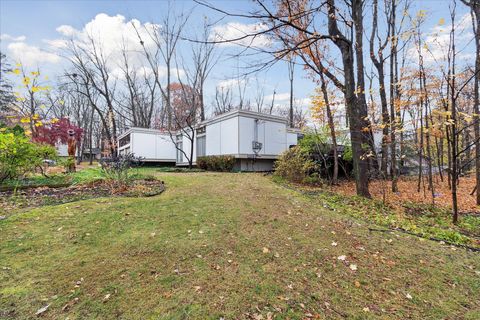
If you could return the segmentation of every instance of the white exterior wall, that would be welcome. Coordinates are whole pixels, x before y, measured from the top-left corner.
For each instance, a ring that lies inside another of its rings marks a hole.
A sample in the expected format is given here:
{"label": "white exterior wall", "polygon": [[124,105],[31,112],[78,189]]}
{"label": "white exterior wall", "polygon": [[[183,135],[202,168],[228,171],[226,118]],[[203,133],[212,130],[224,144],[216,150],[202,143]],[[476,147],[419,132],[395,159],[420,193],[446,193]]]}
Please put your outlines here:
{"label": "white exterior wall", "polygon": [[297,145],[298,143],[298,134],[295,132],[287,132],[287,148],[288,148],[292,145]]}
{"label": "white exterior wall", "polygon": [[131,144],[130,152],[134,153],[135,156],[143,157],[149,160],[157,159],[156,144],[156,134],[135,132],[130,133],[130,146]]}
{"label": "white exterior wall", "polygon": [[[260,119],[258,122],[258,128],[257,141],[263,144],[262,148],[258,154],[260,156],[277,156],[288,148],[287,141],[287,124],[273,121]],[[240,116],[239,121],[240,143],[239,154],[253,154],[252,145],[252,141],[254,141],[255,129],[255,119],[253,118]]]}
{"label": "white exterior wall", "polygon": [[145,161],[152,161],[175,162],[176,152],[176,148],[169,135],[170,134],[163,133],[153,130],[134,129],[130,133],[130,143],[119,148],[119,154],[132,152],[136,156],[145,158]]}
{"label": "white exterior wall", "polygon": [[220,155],[221,153],[221,122],[215,122],[217,123],[208,124],[206,127],[206,154],[207,156],[212,155]]}
{"label": "white exterior wall", "polygon": [[[239,117],[239,130],[240,134],[239,145],[239,154],[253,154],[252,145],[252,141],[254,141],[254,133],[255,119],[251,118],[243,117]],[[264,143],[264,130],[262,125],[259,124],[257,141],[263,143]],[[261,152],[260,150],[260,154],[263,154],[263,147]]]}
{"label": "white exterior wall", "polygon": [[57,143],[56,146],[56,148],[58,156],[62,156],[63,157],[68,156],[68,145],[64,143]]}
{"label": "white exterior wall", "polygon": [[132,132],[130,137],[131,151],[137,156],[145,157],[147,161],[162,161],[175,161],[176,149],[169,135],[167,134],[156,134],[140,132]]}
{"label": "white exterior wall", "polygon": [[265,141],[263,150],[266,155],[278,155],[284,151],[288,148],[287,141],[287,127],[285,123],[280,123],[276,122],[266,121],[265,124]]}
{"label": "white exterior wall", "polygon": [[156,136],[155,146],[156,148],[156,159],[164,159],[170,161],[174,161],[175,159],[176,153],[176,149],[174,144],[169,134],[161,134],[157,135]]}
{"label": "white exterior wall", "polygon": [[[177,135],[183,134],[182,135],[182,150],[183,150],[185,154],[182,154],[182,162],[177,162],[177,164],[186,165],[188,165],[188,161],[187,157],[190,157],[191,147],[191,141],[187,136],[185,133],[182,133],[178,132]],[[194,137],[193,150],[193,157],[192,163],[195,164],[196,162],[196,136]],[[179,152],[174,145],[175,151],[175,155]],[[187,156],[184,155],[186,154]]]}
{"label": "white exterior wall", "polygon": [[229,155],[238,154],[238,140],[239,134],[238,117],[234,117],[232,118],[223,120],[215,123],[207,124],[206,129],[206,155]]}

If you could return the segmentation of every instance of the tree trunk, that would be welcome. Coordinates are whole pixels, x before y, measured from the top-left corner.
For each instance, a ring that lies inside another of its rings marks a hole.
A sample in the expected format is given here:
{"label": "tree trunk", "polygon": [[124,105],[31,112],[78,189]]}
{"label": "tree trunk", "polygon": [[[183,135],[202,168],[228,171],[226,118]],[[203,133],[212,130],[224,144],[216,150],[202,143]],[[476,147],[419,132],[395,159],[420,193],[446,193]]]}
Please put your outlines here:
{"label": "tree trunk", "polygon": [[294,126],[294,118],[293,101],[293,96],[294,90],[293,92],[294,72],[294,64],[293,59],[292,57],[289,61],[288,68],[289,73],[290,89],[290,97],[289,116],[289,124],[292,129]]}
{"label": "tree trunk", "polygon": [[391,174],[392,182],[391,186],[392,192],[398,192],[398,183],[397,185],[398,177],[397,171],[396,140],[396,113],[395,102],[398,97],[396,94],[398,92],[397,88],[398,76],[397,45],[398,41],[396,33],[396,0],[392,0],[391,9],[392,14],[390,24],[391,34],[390,71],[390,129],[391,163]]}
{"label": "tree trunk", "polygon": [[[475,40],[476,46],[475,76],[474,89],[474,113],[478,115],[480,114],[480,70],[480,2],[472,4],[471,9],[476,20]],[[476,187],[476,204],[480,206],[480,120],[479,116],[476,116],[474,122],[475,154]]]}
{"label": "tree trunk", "polygon": [[328,123],[330,131],[331,138],[332,140],[332,144],[334,163],[332,181],[331,181],[333,185],[337,184],[338,176],[338,154],[336,137],[334,120],[333,119],[333,115],[330,106],[327,88],[325,80],[322,73],[320,74],[321,80],[321,88],[326,108]]}
{"label": "tree trunk", "polygon": [[[368,186],[369,184],[369,163],[364,146],[369,146],[370,142],[366,136],[364,131],[369,130],[367,118],[367,107],[364,94],[363,95],[363,101],[357,98],[356,93],[354,69],[355,68],[352,42],[345,39],[338,28],[336,20],[336,9],[334,0],[327,0],[328,14],[328,23],[329,33],[332,37],[334,43],[341,51],[344,76],[345,81],[344,92],[352,147],[353,163],[357,194],[369,198],[371,197]],[[355,21],[357,58],[360,57],[360,61],[357,61],[358,74],[363,77],[363,68],[362,43],[361,39],[363,35],[362,18],[362,1],[358,0],[353,0],[352,13]]]}
{"label": "tree trunk", "polygon": [[381,171],[384,178],[387,177],[388,157],[388,148],[389,120],[390,122],[385,86],[385,80],[384,63],[383,52],[384,46],[380,45],[378,49],[378,59],[375,55],[374,50],[374,39],[378,32],[378,0],[373,0],[373,14],[372,31],[370,41],[370,56],[374,65],[377,70],[381,103],[382,123],[382,154],[380,171]]}

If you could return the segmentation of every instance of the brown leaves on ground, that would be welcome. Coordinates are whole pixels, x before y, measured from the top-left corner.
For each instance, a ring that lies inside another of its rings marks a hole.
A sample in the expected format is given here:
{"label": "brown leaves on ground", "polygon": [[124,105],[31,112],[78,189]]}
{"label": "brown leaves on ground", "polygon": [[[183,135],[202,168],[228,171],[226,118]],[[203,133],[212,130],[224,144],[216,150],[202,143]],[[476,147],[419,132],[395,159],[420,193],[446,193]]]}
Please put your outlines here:
{"label": "brown leaves on ground", "polygon": [[[374,199],[381,200],[385,199],[386,203],[393,206],[398,209],[406,202],[412,202],[422,204],[432,204],[432,193],[428,188],[428,181],[422,182],[420,192],[417,192],[418,181],[416,177],[401,177],[398,182],[398,188],[399,192],[395,193],[391,192],[391,181],[385,181],[379,180],[371,181],[369,189],[371,194]],[[475,187],[475,177],[472,175],[465,177],[461,177],[458,187],[458,201],[460,212],[480,212],[476,204],[475,194],[469,195]],[[440,176],[436,175],[434,178],[434,199],[435,204],[446,208],[451,208],[452,199],[446,175],[441,182]],[[331,187],[333,192],[351,196],[356,194],[355,180],[343,181],[336,186]]]}

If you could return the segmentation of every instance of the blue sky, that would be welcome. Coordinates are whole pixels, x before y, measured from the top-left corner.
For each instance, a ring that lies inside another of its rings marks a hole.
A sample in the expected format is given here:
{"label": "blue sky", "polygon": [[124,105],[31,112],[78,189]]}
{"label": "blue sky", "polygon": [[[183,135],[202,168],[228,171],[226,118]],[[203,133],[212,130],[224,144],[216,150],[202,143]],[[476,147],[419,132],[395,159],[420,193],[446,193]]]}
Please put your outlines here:
{"label": "blue sky", "polygon": [[[33,63],[41,66],[42,72],[53,76],[62,72],[66,62],[62,59],[57,59],[49,55],[53,51],[45,40],[61,39],[62,35],[57,30],[58,26],[67,25],[77,30],[82,30],[85,25],[102,13],[112,17],[119,15],[123,16],[126,24],[132,19],[137,19],[142,23],[151,22],[158,23],[163,15],[167,10],[169,3],[165,1],[92,1],[40,1],[0,0],[0,33],[2,37],[0,48],[13,62],[23,57],[30,52]],[[251,78],[247,89],[252,97],[257,93],[257,82],[265,86],[264,93],[267,101],[275,89],[279,103],[287,103],[287,95],[289,87],[286,64],[279,64],[257,76],[258,80]],[[213,99],[215,88],[223,81],[227,81],[237,74],[236,65],[242,65],[242,61],[238,61],[229,57],[229,53],[236,52],[237,48],[225,47],[221,48],[223,57],[214,69],[210,78],[207,82],[207,101]],[[414,0],[414,11],[422,9],[427,11],[428,17],[424,28],[426,32],[431,32],[441,18],[449,20],[448,8],[449,0]],[[193,32],[206,15],[213,22],[221,16],[211,10],[186,0],[184,1],[173,1],[169,4],[174,7],[175,11],[192,10],[191,21],[187,33]],[[298,66],[295,79],[295,97],[302,100],[305,105],[316,86],[306,77],[306,73]],[[252,1],[211,1],[213,5],[222,9],[233,12],[247,12],[256,7]],[[255,21],[247,21],[230,17],[220,21],[219,25],[225,25],[233,22],[247,24],[255,23]],[[458,17],[463,15],[468,11],[458,0]],[[188,51],[184,45],[180,50]],[[18,49],[12,51],[12,46]],[[44,61],[40,60],[45,54]],[[366,58],[367,66],[370,62]]]}

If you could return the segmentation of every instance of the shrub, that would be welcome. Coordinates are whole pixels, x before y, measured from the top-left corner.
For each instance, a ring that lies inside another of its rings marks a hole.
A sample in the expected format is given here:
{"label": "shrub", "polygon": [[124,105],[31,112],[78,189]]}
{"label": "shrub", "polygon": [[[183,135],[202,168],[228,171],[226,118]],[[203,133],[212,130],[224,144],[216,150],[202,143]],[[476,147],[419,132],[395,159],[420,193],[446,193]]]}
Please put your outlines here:
{"label": "shrub", "polygon": [[33,143],[33,156],[31,160],[32,162],[33,169],[39,168],[43,176],[46,176],[44,167],[46,167],[49,165],[43,160],[57,160],[58,158],[57,151],[55,147],[51,145],[42,143]]}
{"label": "shrub", "polygon": [[136,167],[142,164],[142,157],[135,157],[133,153],[128,153],[130,154],[120,155],[115,157],[107,158],[103,158],[100,162],[103,174],[109,182],[113,183],[113,186],[118,187],[126,187],[130,183],[132,179],[132,175],[130,173],[132,167]]}
{"label": "shrub", "polygon": [[280,155],[279,159],[275,163],[275,174],[292,182],[314,183],[318,183],[320,180],[318,173],[318,169],[314,161],[312,161],[309,155],[298,146],[291,148]]}
{"label": "shrub", "polygon": [[48,145],[32,143],[29,138],[24,134],[23,130],[1,128],[0,135],[0,183],[8,179],[17,179],[29,172],[33,172],[38,168],[42,169],[43,161],[45,159],[56,159],[57,155],[56,150],[54,147]]}
{"label": "shrub", "polygon": [[67,156],[69,157],[65,157],[60,160],[59,163],[65,170],[65,172],[69,173],[71,169],[75,164],[76,162],[75,158],[71,156]]}
{"label": "shrub", "polygon": [[230,172],[233,170],[235,163],[235,156],[222,155],[220,156],[208,156],[198,157],[196,162],[198,167],[204,170],[215,171]]}

